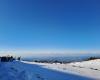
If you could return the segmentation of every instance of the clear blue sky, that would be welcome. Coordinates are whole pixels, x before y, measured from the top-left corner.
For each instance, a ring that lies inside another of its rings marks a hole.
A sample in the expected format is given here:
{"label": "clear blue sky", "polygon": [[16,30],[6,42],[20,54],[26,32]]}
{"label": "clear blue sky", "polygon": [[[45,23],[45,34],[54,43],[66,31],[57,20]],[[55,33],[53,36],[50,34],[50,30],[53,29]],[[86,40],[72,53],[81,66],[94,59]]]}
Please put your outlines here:
{"label": "clear blue sky", "polygon": [[100,1],[98,0],[0,0],[0,48],[1,50],[5,48],[10,48],[17,49],[15,48],[32,49],[79,49],[77,50],[84,49],[82,50],[89,49],[100,49]]}

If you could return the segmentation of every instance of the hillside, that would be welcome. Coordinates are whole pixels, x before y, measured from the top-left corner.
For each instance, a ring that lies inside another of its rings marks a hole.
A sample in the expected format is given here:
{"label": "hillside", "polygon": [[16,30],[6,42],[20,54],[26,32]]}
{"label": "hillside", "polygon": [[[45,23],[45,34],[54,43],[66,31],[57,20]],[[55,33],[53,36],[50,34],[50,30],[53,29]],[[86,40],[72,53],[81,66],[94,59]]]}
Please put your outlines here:
{"label": "hillside", "polygon": [[24,62],[15,61],[13,62],[1,62],[0,65],[0,80],[93,80],[90,78],[84,77],[79,75],[73,74],[69,72],[64,73],[64,72],[59,71],[44,67],[45,66],[36,63]]}
{"label": "hillside", "polygon": [[36,64],[41,65],[45,67],[46,68],[47,68],[59,71],[67,73],[69,72],[70,73],[83,76],[93,78],[95,80],[100,80],[100,59],[96,59],[94,60],[85,61],[79,62],[75,62],[63,64],[57,63],[49,64],[51,63],[38,63]]}

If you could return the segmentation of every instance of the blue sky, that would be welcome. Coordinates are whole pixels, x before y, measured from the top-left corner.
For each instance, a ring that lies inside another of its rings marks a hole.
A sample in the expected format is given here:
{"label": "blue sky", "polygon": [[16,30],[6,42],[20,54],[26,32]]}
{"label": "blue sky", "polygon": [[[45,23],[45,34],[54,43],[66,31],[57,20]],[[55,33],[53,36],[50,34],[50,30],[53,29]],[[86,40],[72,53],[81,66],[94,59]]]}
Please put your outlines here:
{"label": "blue sky", "polygon": [[67,49],[74,50],[99,50],[100,48],[100,1],[98,0],[1,0],[0,3],[0,50],[9,49],[25,49],[30,50],[34,49],[39,50],[39,49],[48,50],[64,50],[62,49],[67,50]]}

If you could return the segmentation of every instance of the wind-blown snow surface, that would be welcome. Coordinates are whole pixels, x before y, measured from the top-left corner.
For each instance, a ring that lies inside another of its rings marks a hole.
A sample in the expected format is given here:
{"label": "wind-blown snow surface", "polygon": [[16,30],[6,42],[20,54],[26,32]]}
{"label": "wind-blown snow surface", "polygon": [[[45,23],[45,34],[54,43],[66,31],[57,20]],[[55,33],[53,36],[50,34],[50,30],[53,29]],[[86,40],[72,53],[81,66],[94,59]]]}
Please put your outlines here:
{"label": "wind-blown snow surface", "polygon": [[[79,75],[73,74],[69,72],[66,71],[66,73],[59,71],[54,70],[52,69],[46,68],[42,65],[35,63],[23,62],[16,61],[12,62],[1,62],[0,65],[0,80],[95,80],[87,77],[84,77]],[[52,65],[53,64],[48,65],[44,64],[44,65],[52,67],[53,68],[54,66],[57,70],[58,66],[59,65],[55,66],[57,65],[49,66]]]}
{"label": "wind-blown snow surface", "polygon": [[61,71],[66,73],[67,72],[74,74],[75,74],[88,77],[93,78],[95,80],[100,80],[100,59],[96,59],[96,60],[85,61],[81,62],[76,62],[65,64],[55,63],[51,64],[45,63],[36,63],[42,65],[46,68],[53,69],[54,70]]}

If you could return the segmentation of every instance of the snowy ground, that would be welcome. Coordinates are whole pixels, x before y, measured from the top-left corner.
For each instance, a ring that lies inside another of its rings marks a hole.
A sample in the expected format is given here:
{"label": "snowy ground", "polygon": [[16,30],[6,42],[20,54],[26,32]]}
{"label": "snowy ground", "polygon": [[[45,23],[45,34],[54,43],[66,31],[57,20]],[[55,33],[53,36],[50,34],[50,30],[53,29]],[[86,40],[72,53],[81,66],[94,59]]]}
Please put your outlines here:
{"label": "snowy ground", "polygon": [[83,76],[93,78],[95,80],[100,80],[100,59],[96,59],[96,60],[85,61],[81,62],[77,62],[66,64],[55,63],[51,64],[45,63],[36,63],[42,65],[43,67],[55,70],[67,73],[70,73]]}
{"label": "snowy ground", "polygon": [[[40,64],[36,63],[32,62],[34,63],[26,62],[20,62],[16,61],[14,62],[3,62],[5,63],[1,62],[0,65],[0,80],[96,80],[91,78],[86,77],[73,73],[71,73],[70,71],[66,71],[62,70],[66,67],[65,66],[63,67],[60,66],[64,66],[60,64],[54,65],[56,64]],[[69,66],[72,65],[74,64],[69,64]],[[59,68],[60,67],[62,68]]]}

